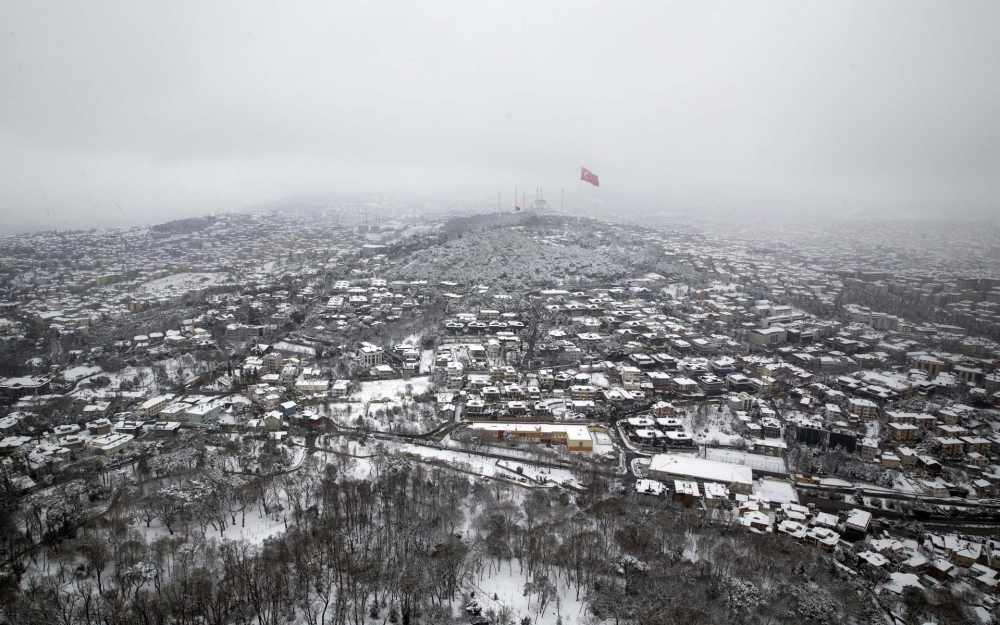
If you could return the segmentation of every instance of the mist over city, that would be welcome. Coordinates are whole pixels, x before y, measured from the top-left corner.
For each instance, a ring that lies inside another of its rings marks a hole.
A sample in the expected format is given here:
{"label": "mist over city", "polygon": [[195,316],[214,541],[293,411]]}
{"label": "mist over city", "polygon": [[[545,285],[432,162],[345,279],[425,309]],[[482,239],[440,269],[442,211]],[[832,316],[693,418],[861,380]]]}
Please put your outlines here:
{"label": "mist over city", "polygon": [[0,625],[832,625],[1000,624],[1000,22],[1000,4],[978,1],[606,3],[584,2],[92,2],[0,0]]}
{"label": "mist over city", "polygon": [[493,200],[497,190],[544,187],[552,197],[565,186],[575,202],[574,175],[581,163],[602,173],[608,211],[753,211],[765,216],[838,212],[928,217],[995,217],[999,211],[1000,80],[991,69],[1000,59],[995,30],[1000,8],[992,2],[959,2],[945,10],[936,2],[829,3],[813,6],[789,2],[666,4],[628,8],[596,3],[351,3],[301,2],[288,7],[255,1],[233,6],[190,2],[137,4],[5,1],[0,66],[5,95],[0,100],[0,195],[6,232],[135,225],[308,197],[335,201],[344,195]]}

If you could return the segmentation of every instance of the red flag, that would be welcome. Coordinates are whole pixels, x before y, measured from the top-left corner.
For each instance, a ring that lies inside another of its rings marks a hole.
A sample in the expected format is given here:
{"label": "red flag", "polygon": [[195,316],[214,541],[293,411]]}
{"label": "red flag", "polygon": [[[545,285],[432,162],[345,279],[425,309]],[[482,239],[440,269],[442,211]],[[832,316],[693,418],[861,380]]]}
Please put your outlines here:
{"label": "red flag", "polygon": [[599,180],[598,176],[589,170],[581,166],[581,176],[580,180],[585,181],[595,186],[595,187],[599,187]]}
{"label": "red flag", "polygon": [[515,212],[517,212],[521,211],[521,207],[516,205],[515,206]]}

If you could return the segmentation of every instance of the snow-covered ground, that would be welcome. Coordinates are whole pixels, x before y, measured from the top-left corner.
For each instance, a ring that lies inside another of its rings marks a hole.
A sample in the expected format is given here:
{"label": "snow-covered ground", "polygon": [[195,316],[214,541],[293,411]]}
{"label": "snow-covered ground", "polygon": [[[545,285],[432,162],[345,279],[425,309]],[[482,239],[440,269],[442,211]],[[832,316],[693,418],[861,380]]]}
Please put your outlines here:
{"label": "snow-covered ground", "polygon": [[793,484],[789,482],[763,478],[755,481],[753,488],[754,494],[766,497],[772,502],[777,503],[793,503],[797,504],[799,500]]}
{"label": "snow-covered ground", "polygon": [[433,459],[446,461],[450,465],[485,476],[493,476],[497,474],[497,468],[494,460],[486,457],[450,449],[436,448],[410,444],[402,444],[397,448],[406,453],[416,455],[428,460]]}
{"label": "snow-covered ground", "polygon": [[421,351],[421,358],[419,368],[419,373],[424,374],[428,374],[432,373],[434,369],[435,357],[434,350],[430,349]]}
{"label": "snow-covered ground", "polygon": [[115,389],[120,388],[123,380],[133,380],[137,382],[139,388],[149,387],[153,384],[154,376],[153,371],[151,367],[135,367],[129,366],[116,373],[109,373],[105,375],[111,380],[110,388]]}
{"label": "snow-covered ground", "polygon": [[[408,396],[419,395],[427,391],[431,383],[429,375],[405,379],[397,379],[362,382],[358,385],[358,389],[349,397],[352,401],[362,403],[380,401],[385,399],[398,400]],[[411,393],[407,393],[407,386],[411,387]]]}
{"label": "snow-covered ground", "polygon": [[505,460],[499,460],[495,463],[500,469],[505,470],[505,474],[512,477],[523,476],[537,483],[575,484],[576,482],[571,471],[564,469],[545,467],[540,467],[526,463],[517,462]]}
{"label": "snow-covered ground", "polygon": [[283,341],[276,343],[272,346],[274,350],[282,353],[287,352],[298,354],[315,355],[316,350],[312,347],[294,344]]}
{"label": "snow-covered ground", "polygon": [[607,377],[604,373],[592,373],[590,376],[591,384],[599,388],[606,389],[610,387],[610,383]]}
{"label": "snow-covered ground", "polygon": [[782,473],[787,472],[783,458],[751,453],[728,449],[706,448],[706,458],[712,460],[747,466],[753,469],[774,472]]}
{"label": "snow-covered ground", "polygon": [[918,493],[922,490],[914,484],[910,479],[900,472],[896,472],[893,483],[893,489],[895,490],[912,493]]}
{"label": "snow-covered ground", "polygon": [[591,436],[594,441],[593,452],[595,456],[599,456],[607,454],[615,453],[616,449],[610,436],[607,434],[596,432],[591,432]]}
{"label": "snow-covered ground", "polygon": [[822,478],[819,480],[819,484],[824,486],[841,487],[853,487],[854,485],[852,482],[838,478]]}
{"label": "snow-covered ground", "polygon": [[477,576],[468,582],[469,589],[475,592],[475,597],[484,610],[491,608],[498,609],[502,604],[511,607],[516,615],[514,621],[520,623],[523,617],[528,617],[538,625],[554,625],[559,620],[564,623],[580,623],[587,616],[581,593],[581,600],[577,600],[575,588],[566,587],[564,576],[549,577],[557,586],[559,601],[551,600],[544,613],[536,617],[537,595],[524,596],[525,584],[530,581],[525,573],[521,573],[519,564],[515,561],[501,562],[499,568],[487,564],[481,577]]}
{"label": "snow-covered ground", "polygon": [[351,426],[355,425],[358,417],[365,415],[365,405],[360,402],[328,402],[323,404],[319,404],[313,407],[319,414],[329,417],[342,425],[347,425]]}
{"label": "snow-covered ground", "polygon": [[179,273],[146,282],[142,287],[145,291],[156,294],[166,294],[207,288],[224,282],[229,274],[223,273]]}
{"label": "snow-covered ground", "polygon": [[737,444],[743,437],[732,430],[733,413],[725,406],[721,412],[714,406],[706,405],[701,416],[697,414],[698,406],[681,408],[678,412],[684,423],[685,431],[699,444],[714,442],[724,446],[731,446]]}
{"label": "snow-covered ground", "polygon": [[96,374],[101,372],[101,367],[94,365],[92,366],[78,366],[67,369],[62,374],[67,381],[76,381]]}
{"label": "snow-covered ground", "polygon": [[367,403],[359,401],[328,401],[313,407],[321,415],[328,417],[340,426],[351,428],[356,428],[363,424],[375,431],[382,432],[393,432],[413,434],[422,434],[434,429],[445,421],[433,404],[419,403],[400,397],[392,399],[373,400]]}

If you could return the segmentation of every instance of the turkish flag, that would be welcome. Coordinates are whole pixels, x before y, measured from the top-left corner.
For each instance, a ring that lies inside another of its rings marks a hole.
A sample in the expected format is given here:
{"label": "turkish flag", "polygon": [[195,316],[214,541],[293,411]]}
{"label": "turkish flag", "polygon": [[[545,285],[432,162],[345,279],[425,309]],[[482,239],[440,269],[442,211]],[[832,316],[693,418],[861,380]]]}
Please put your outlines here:
{"label": "turkish flag", "polygon": [[521,211],[521,207],[516,205],[515,206],[515,212],[517,212]]}
{"label": "turkish flag", "polygon": [[589,170],[581,166],[581,180],[589,183],[595,186],[595,187],[599,187],[599,180],[598,176]]}

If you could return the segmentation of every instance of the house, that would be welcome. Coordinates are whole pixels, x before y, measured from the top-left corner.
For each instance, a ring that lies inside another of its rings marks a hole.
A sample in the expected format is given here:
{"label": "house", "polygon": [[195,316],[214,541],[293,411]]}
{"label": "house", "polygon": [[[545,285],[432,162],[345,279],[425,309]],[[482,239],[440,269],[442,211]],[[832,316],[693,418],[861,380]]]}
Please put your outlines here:
{"label": "house", "polygon": [[963,567],[970,567],[984,557],[983,544],[967,541],[963,541],[951,552],[951,560],[956,564]]}
{"label": "house", "polygon": [[958,438],[938,438],[937,441],[940,446],[940,453],[943,457],[950,458],[957,458],[965,453],[965,442]]}
{"label": "house", "polygon": [[32,439],[26,436],[7,436],[0,440],[0,456],[4,456],[9,455],[28,444]]}
{"label": "house", "polygon": [[772,523],[770,517],[758,510],[752,510],[743,513],[740,517],[740,524],[756,532],[765,533],[770,532]]}
{"label": "house", "polygon": [[142,421],[122,420],[114,424],[113,429],[113,433],[119,433],[132,435],[134,437],[141,434],[145,423]]}
{"label": "house", "polygon": [[0,379],[0,394],[10,399],[15,400],[27,396],[38,396],[49,392],[51,380],[49,378],[40,376],[27,376],[23,377],[5,378]]}
{"label": "house", "polygon": [[180,431],[181,423],[179,422],[158,421],[147,429],[155,436],[160,437],[170,437],[175,436]]}
{"label": "house", "polygon": [[901,570],[905,572],[918,574],[924,572],[927,568],[929,564],[929,560],[923,555],[915,554],[900,565]]}
{"label": "house", "polygon": [[749,412],[753,409],[755,402],[754,397],[745,392],[731,394],[727,398],[727,404],[730,409],[734,411],[742,411]]}
{"label": "house", "polygon": [[848,514],[844,527],[844,536],[850,540],[855,540],[862,539],[869,532],[872,519],[871,513],[858,509],[852,509]]}
{"label": "house", "polygon": [[720,500],[727,500],[731,498],[729,490],[725,485],[712,482],[707,482],[703,484],[704,496],[704,502],[707,508],[714,508]]}
{"label": "house", "polygon": [[931,475],[938,475],[941,473],[942,467],[940,463],[933,457],[925,455],[918,455],[918,466],[922,468]]}
{"label": "house", "polygon": [[155,416],[173,400],[173,395],[161,395],[147,400],[140,405],[135,411],[141,416],[151,417]]}
{"label": "house", "polygon": [[941,438],[958,438],[969,435],[970,433],[967,429],[960,426],[945,423],[937,425],[936,430],[936,435]]}
{"label": "house", "polygon": [[787,443],[781,439],[775,438],[764,438],[753,441],[752,449],[752,453],[771,456],[779,457],[783,456],[787,447]]}
{"label": "house", "polygon": [[698,483],[692,481],[674,480],[674,500],[683,501],[685,507],[690,508],[696,501],[700,500],[701,496]]}
{"label": "house", "polygon": [[281,429],[284,425],[282,414],[276,410],[268,411],[261,420],[261,424],[267,431],[275,431]]}
{"label": "house", "polygon": [[898,447],[895,453],[900,457],[900,463],[903,468],[912,468],[917,465],[918,455],[914,449],[907,447]]}
{"label": "house", "polygon": [[323,393],[327,391],[329,387],[329,381],[321,378],[301,378],[295,382],[295,390],[300,393],[304,394]]}
{"label": "house", "polygon": [[222,403],[213,402],[206,402],[194,405],[187,409],[184,414],[185,420],[196,423],[211,423],[218,419],[222,412]]}
{"label": "house", "polygon": [[362,343],[356,353],[358,359],[361,364],[367,367],[375,367],[383,363],[384,352],[382,348],[368,343]]}
{"label": "house", "polygon": [[919,430],[918,426],[908,423],[893,422],[888,424],[892,443],[894,446],[907,445],[911,444],[916,441]]}
{"label": "house", "polygon": [[97,454],[108,456],[127,449],[131,447],[134,436],[130,434],[116,433],[106,435],[94,438],[89,441],[89,445]]}
{"label": "house", "polygon": [[798,522],[786,519],[781,521],[777,527],[777,532],[787,536],[799,542],[804,542],[807,535],[807,528]]}
{"label": "house", "polygon": [[634,366],[622,366],[620,369],[620,374],[622,385],[626,390],[634,390],[640,388],[641,378],[642,376],[639,368]]}
{"label": "house", "polygon": [[778,325],[766,328],[758,328],[751,331],[749,336],[751,345],[762,347],[773,347],[784,343],[787,339],[786,329]]}
{"label": "house", "polygon": [[283,360],[282,355],[278,352],[271,352],[264,355],[262,363],[263,374],[279,374],[283,367]]}
{"label": "house", "polygon": [[880,460],[880,464],[887,469],[898,469],[901,465],[900,457],[895,454],[890,452],[882,453]]}
{"label": "house", "polygon": [[816,546],[829,553],[833,553],[840,540],[840,536],[829,527],[815,526],[808,529],[806,533],[806,542]]}
{"label": "house", "polygon": [[675,409],[674,405],[668,402],[660,401],[653,405],[651,411],[654,418],[663,418],[672,417],[675,413]]}
{"label": "house", "polygon": [[959,438],[964,444],[966,453],[970,453],[985,454],[989,452],[990,446],[990,441],[981,437],[975,437],[968,436]]}
{"label": "house", "polygon": [[862,439],[859,451],[859,454],[862,460],[871,461],[875,459],[878,455],[879,450],[877,440],[867,437]]}
{"label": "house", "polygon": [[348,396],[350,384],[349,380],[338,379],[334,383],[330,391],[331,396],[337,398],[343,398]]}
{"label": "house", "polygon": [[923,480],[919,480],[919,484],[926,494],[931,497],[941,498],[945,498],[949,496],[949,489],[946,484],[939,481]]}
{"label": "house", "polygon": [[109,419],[105,418],[100,419],[97,419],[91,422],[86,423],[87,430],[93,435],[97,436],[101,436],[111,433],[112,425]]}
{"label": "house", "polygon": [[867,421],[876,417],[877,405],[871,400],[860,398],[851,398],[848,402],[850,412],[862,421]]}
{"label": "house", "polygon": [[679,394],[693,394],[697,392],[699,388],[698,382],[686,377],[676,377],[672,379],[671,383],[675,392]]}
{"label": "house", "polygon": [[872,551],[863,551],[858,554],[859,564],[868,572],[878,569],[883,569],[889,564],[889,560],[880,554]]}
{"label": "house", "polygon": [[646,479],[640,479],[636,481],[635,488],[636,493],[640,495],[647,495],[656,497],[660,497],[666,494],[668,490],[666,485],[659,481]]}

